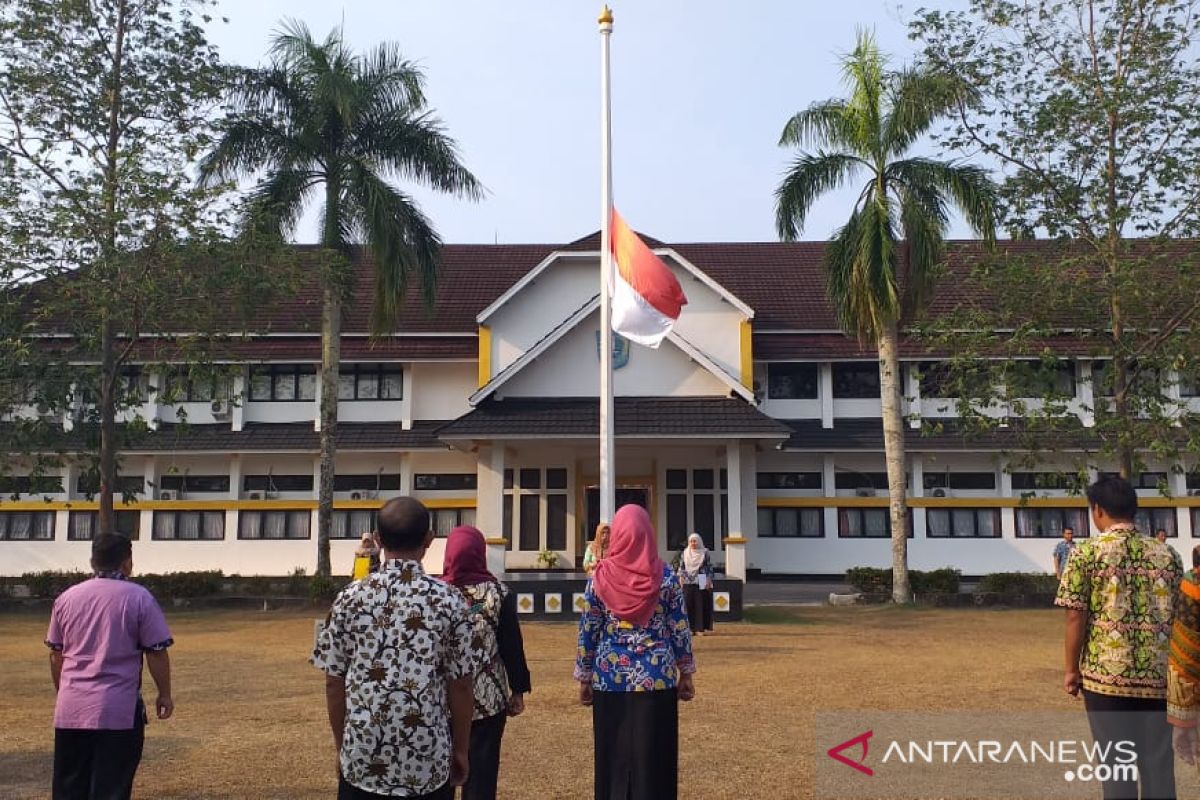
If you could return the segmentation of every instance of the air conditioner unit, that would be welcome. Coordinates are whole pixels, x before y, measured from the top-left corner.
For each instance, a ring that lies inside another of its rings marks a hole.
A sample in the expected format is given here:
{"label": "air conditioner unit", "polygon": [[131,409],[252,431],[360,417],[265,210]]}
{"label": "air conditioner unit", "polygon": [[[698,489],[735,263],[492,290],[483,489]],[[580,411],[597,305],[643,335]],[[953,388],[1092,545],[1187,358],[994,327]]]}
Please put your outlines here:
{"label": "air conditioner unit", "polygon": [[931,496],[937,498],[943,498],[947,497],[947,490],[944,488],[937,488],[932,491]]}
{"label": "air conditioner unit", "polygon": [[1200,488],[1195,488],[1197,489],[1192,489],[1188,490],[1188,495],[1195,497],[1200,497]]}
{"label": "air conditioner unit", "polygon": [[260,491],[253,491],[248,493],[248,499],[253,500],[264,500],[264,493]]}
{"label": "air conditioner unit", "polygon": [[218,399],[211,402],[211,411],[214,419],[221,420],[229,419],[231,412],[230,405],[228,401]]}
{"label": "air conditioner unit", "polygon": [[173,501],[178,499],[178,494],[177,490],[163,489],[158,490],[158,500]]}
{"label": "air conditioner unit", "polygon": [[350,498],[352,500],[359,500],[363,499],[361,492],[352,492]]}
{"label": "air conditioner unit", "polygon": [[855,490],[856,496],[861,497],[876,497],[876,491],[874,488],[860,487]]}

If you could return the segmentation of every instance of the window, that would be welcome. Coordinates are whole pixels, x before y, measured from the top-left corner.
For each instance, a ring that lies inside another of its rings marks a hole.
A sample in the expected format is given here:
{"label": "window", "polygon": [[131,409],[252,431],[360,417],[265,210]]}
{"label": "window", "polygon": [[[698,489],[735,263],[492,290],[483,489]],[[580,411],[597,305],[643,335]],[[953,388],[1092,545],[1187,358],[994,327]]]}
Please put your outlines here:
{"label": "window", "polygon": [[[414,474],[414,486],[415,490],[434,491],[474,491],[477,487],[477,473],[455,473],[421,474]],[[528,488],[538,488],[532,486]]]}
{"label": "window", "polygon": [[[71,511],[69,516],[68,541],[91,541],[99,531],[99,511]],[[141,515],[139,511],[115,511],[114,527],[116,533],[123,535],[136,542],[139,538]]]}
{"label": "window", "polygon": [[757,476],[757,489],[794,490],[819,490],[823,488],[822,472],[759,472]]}
{"label": "window", "polygon": [[272,494],[280,492],[309,492],[313,490],[314,480],[312,474],[302,475],[248,475],[243,477],[243,490],[247,492],[256,491]]}
{"label": "window", "polygon": [[833,379],[833,397],[840,399],[880,399],[880,376],[878,363],[873,362],[833,363],[832,373]]}
{"label": "window", "polygon": [[1083,487],[1080,484],[1079,476],[1074,473],[1041,472],[1013,472],[1012,477],[1012,487],[1014,491],[1060,490],[1065,491],[1081,491]]}
{"label": "window", "polygon": [[839,538],[890,538],[889,508],[837,508],[839,533]]}
{"label": "window", "polygon": [[58,494],[63,492],[63,484],[61,476],[49,475],[40,475],[38,476],[0,476],[0,495],[41,494]]}
{"label": "window", "polygon": [[387,474],[380,473],[339,475],[334,478],[334,492],[357,492],[374,493],[378,491],[400,491],[400,477],[399,473]]}
{"label": "window", "polygon": [[272,365],[264,367],[255,367],[251,369],[250,380],[250,400],[255,401],[284,402],[314,401],[316,394],[316,374],[315,367],[311,365]]}
{"label": "window", "polygon": [[819,376],[818,364],[811,363],[799,363],[775,362],[767,364],[768,389],[767,393],[768,399],[782,399],[793,400],[818,398]]}
{"label": "window", "polygon": [[925,362],[917,365],[917,372],[919,384],[919,393],[922,398],[950,398],[958,396],[958,392],[952,388],[952,371],[950,365],[944,362]]}
{"label": "window", "polygon": [[666,473],[667,529],[667,550],[680,550],[686,547],[687,539],[691,533],[699,533],[707,548],[716,550],[716,531],[728,529],[728,517],[717,518],[722,508],[727,516],[727,489],[728,477],[724,470],[704,469],[668,469]]}
{"label": "window", "polygon": [[332,521],[330,535],[331,540],[359,539],[363,533],[371,533],[375,531],[377,526],[377,510],[371,509],[335,509],[332,513]]}
{"label": "window", "polygon": [[1018,538],[1060,538],[1065,527],[1071,527],[1076,537],[1083,538],[1088,536],[1089,528],[1087,509],[1080,507],[1044,507],[1040,508],[1017,508],[1016,513],[1016,534]]}
{"label": "window", "polygon": [[996,508],[959,509],[931,508],[927,510],[926,534],[928,538],[997,538],[1001,537],[1000,510]]}
{"label": "window", "polygon": [[225,539],[225,511],[154,511],[152,538],[156,540],[195,540],[216,541]]}
{"label": "window", "polygon": [[[1148,490],[1158,490],[1162,487],[1167,485],[1168,481],[1168,475],[1164,472],[1143,472],[1132,477],[1129,482],[1135,489]],[[1101,472],[1099,477],[1110,478],[1115,478],[1119,477],[1119,473],[1113,472]]]}
{"label": "window", "polygon": [[1169,539],[1178,537],[1176,526],[1176,514],[1174,508],[1154,507],[1156,508],[1140,508],[1137,513],[1135,521],[1140,531],[1145,535],[1151,536],[1156,535],[1158,530],[1165,530]]}
{"label": "window", "polygon": [[342,366],[339,373],[338,398],[345,401],[368,400],[390,401],[402,399],[403,391],[402,371],[400,367],[392,364],[357,364]]}
{"label": "window", "polygon": [[20,512],[0,512],[0,541],[52,541],[54,537],[56,513],[52,511]]}
{"label": "window", "polygon": [[1075,366],[1073,362],[1055,362],[1027,361],[1015,361],[1011,383],[1013,397],[1038,398],[1048,395],[1072,397],[1076,395]]}
{"label": "window", "polygon": [[474,526],[476,517],[476,510],[472,508],[448,508],[444,509],[430,509],[432,529],[437,537],[446,537],[453,529],[462,525],[469,525]]}
{"label": "window", "polygon": [[[1112,368],[1111,360],[1093,361],[1092,370],[1093,393],[1095,397],[1114,397],[1115,372]],[[1161,377],[1158,370],[1151,368],[1140,368],[1136,362],[1130,365],[1128,372],[1134,383],[1137,392],[1146,395],[1154,395],[1161,391]]]}
{"label": "window", "polygon": [[228,493],[230,489],[230,477],[226,475],[185,475],[169,475],[161,477],[158,484],[160,489],[178,492],[181,497],[194,493]]}
{"label": "window", "polygon": [[1180,373],[1178,377],[1179,395],[1183,398],[1193,398],[1200,397],[1200,379],[1195,373],[1189,374],[1184,374]]}
{"label": "window", "polygon": [[865,473],[839,469],[835,474],[835,489],[842,490],[854,490],[862,488],[867,488],[879,490],[886,490],[888,486],[887,472],[877,472]]}
{"label": "window", "polygon": [[[118,479],[118,494],[125,495],[143,494],[145,490],[145,484],[144,477],[139,475],[120,475]],[[76,494],[89,497],[100,492],[100,484],[98,474],[85,474],[78,476],[76,483]]]}
{"label": "window", "polygon": [[944,489],[974,491],[996,490],[996,476],[994,472],[934,472],[923,475],[924,489]]}
{"label": "window", "polygon": [[[537,552],[544,549],[563,550],[567,549],[567,495],[568,471],[564,468],[524,468],[517,470],[506,470],[504,475],[505,491],[503,534],[508,541],[509,549],[517,549],[524,552]],[[471,485],[475,485],[475,474],[469,474]]]}
{"label": "window", "polygon": [[759,507],[758,512],[758,536],[762,538],[824,538],[824,516],[822,508],[769,508]]}
{"label": "window", "polygon": [[238,538],[244,540],[259,540],[306,539],[310,538],[311,510],[272,510],[270,511],[240,511]]}
{"label": "window", "polygon": [[172,373],[167,379],[167,386],[163,396],[165,400],[175,403],[196,402],[210,402],[214,400],[228,398],[230,394],[229,383],[225,377],[216,375],[194,374],[184,371]]}

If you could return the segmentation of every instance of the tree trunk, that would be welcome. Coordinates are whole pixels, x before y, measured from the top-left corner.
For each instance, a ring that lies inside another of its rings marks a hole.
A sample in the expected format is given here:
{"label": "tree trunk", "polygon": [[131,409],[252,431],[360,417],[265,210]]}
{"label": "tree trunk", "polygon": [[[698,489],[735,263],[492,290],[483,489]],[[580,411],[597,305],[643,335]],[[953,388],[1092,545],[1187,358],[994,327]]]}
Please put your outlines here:
{"label": "tree trunk", "polygon": [[888,479],[893,569],[893,601],[902,604],[911,602],[907,558],[908,510],[906,500],[906,458],[904,440],[904,422],[902,417],[900,369],[898,355],[898,323],[892,321],[881,332],[878,343],[883,427],[886,465]]}
{"label": "tree trunk", "polygon": [[334,489],[340,348],[341,302],[340,287],[327,282],[324,292],[324,304],[322,322],[322,359],[320,376],[320,461],[318,523],[318,554],[316,575],[331,576],[330,550]]}
{"label": "tree trunk", "polygon": [[[117,489],[118,468],[117,461],[118,440],[115,420],[120,366],[117,362],[115,337],[110,308],[104,307],[101,328],[101,368],[100,407],[101,429],[99,468],[99,533],[106,534],[114,533],[114,494]],[[118,162],[121,133],[120,119],[123,82],[122,74],[127,12],[127,4],[123,0],[116,5],[115,37],[112,52],[111,82],[108,94],[108,135],[105,150],[104,189],[105,239],[102,250],[102,270],[106,279],[111,282],[117,278],[117,199],[119,188]]]}

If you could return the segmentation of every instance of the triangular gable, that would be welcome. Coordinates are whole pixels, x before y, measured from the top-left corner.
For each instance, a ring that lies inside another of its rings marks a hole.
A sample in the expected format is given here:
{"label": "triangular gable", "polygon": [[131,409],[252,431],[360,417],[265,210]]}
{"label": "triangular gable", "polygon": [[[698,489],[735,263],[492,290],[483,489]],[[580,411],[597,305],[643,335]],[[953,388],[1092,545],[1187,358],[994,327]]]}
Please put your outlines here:
{"label": "triangular gable", "polygon": [[[556,250],[550,254],[498,298],[479,313],[476,318],[477,323],[482,325],[551,266],[560,259],[596,259],[600,257],[599,250],[583,251]],[[754,310],[732,293],[670,247],[657,247],[652,250],[656,255],[668,257],[734,307],[749,319],[754,319]]]}

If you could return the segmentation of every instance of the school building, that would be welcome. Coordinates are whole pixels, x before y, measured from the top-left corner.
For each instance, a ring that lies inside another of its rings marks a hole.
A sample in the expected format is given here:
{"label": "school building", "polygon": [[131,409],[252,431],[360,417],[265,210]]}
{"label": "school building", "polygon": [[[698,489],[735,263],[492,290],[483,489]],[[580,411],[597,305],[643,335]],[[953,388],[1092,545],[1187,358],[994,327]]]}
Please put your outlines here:
{"label": "school building", "polygon": [[[675,329],[657,351],[617,341],[615,363],[618,504],[636,502],[650,509],[664,555],[680,549],[690,532],[700,532],[729,576],[838,574],[852,566],[891,564],[876,354],[839,332],[824,287],[821,243],[738,243],[668,244],[648,240],[680,279],[689,301]],[[463,522],[477,525],[492,541],[493,554],[509,571],[545,568],[551,552],[559,569],[575,569],[598,518],[598,446],[599,236],[563,245],[448,245],[432,312],[415,297],[405,303],[398,331],[376,340],[369,335],[372,277],[368,255],[357,264],[356,302],[346,309],[342,338],[333,565],[347,574],[358,537],[373,527],[373,511],[392,495],[416,495],[432,509],[439,534]],[[229,574],[283,574],[315,567],[321,293],[313,286],[260,313],[259,333],[231,338],[218,355],[234,374],[228,382],[188,384],[178,405],[158,404],[156,388],[173,378],[148,364],[128,376],[145,403],[136,410],[152,427],[122,455],[123,487],[135,500],[119,506],[118,527],[136,538],[135,562],[142,573],[219,568]],[[957,432],[951,399],[937,397],[925,347],[904,344],[912,568],[958,567],[966,574],[1049,570],[1052,549],[1064,525],[1088,531],[1085,503],[1066,491],[1043,488],[1053,462],[1031,471],[1011,467],[1005,454],[1014,444],[1002,429],[979,441]],[[38,482],[21,477],[19,465],[10,469],[0,510],[0,573],[86,568],[97,509],[76,465]],[[1192,484],[1193,465],[1158,464],[1139,478],[1147,527],[1165,527],[1181,552],[1200,539],[1200,486]],[[1073,359],[1060,377],[1086,435],[1093,362],[1066,351]],[[1176,385],[1179,403],[1197,404],[1194,389]],[[921,420],[944,421],[941,433],[922,434]],[[441,541],[431,550],[428,565],[440,573]],[[971,242],[950,247],[952,261],[975,249]],[[1166,479],[1172,500],[1155,490]]]}

